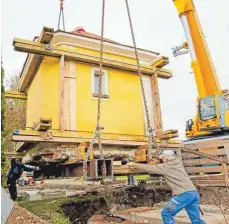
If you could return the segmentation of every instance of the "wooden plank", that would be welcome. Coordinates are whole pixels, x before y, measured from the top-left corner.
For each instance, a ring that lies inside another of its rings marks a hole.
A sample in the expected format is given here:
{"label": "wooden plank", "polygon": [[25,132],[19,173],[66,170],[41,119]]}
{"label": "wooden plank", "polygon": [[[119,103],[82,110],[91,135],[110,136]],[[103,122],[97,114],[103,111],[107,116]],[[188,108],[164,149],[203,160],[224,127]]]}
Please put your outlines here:
{"label": "wooden plank", "polygon": [[33,130],[38,131],[46,131],[50,129],[51,129],[52,125],[52,119],[50,118],[40,118],[40,121],[35,124],[33,128]]}
{"label": "wooden plank", "polygon": [[59,62],[59,89],[60,87],[59,95],[60,93],[59,98],[59,118],[60,126],[59,128],[62,133],[64,130],[64,66],[65,60],[64,55],[62,55]]}
{"label": "wooden plank", "polygon": [[217,164],[221,162],[213,160],[210,159],[205,158],[201,159],[197,159],[183,160],[183,164],[186,165],[200,165],[205,164],[203,165],[208,164]]}
{"label": "wooden plank", "polygon": [[43,59],[43,56],[37,55],[29,54],[24,65],[21,73],[20,82],[19,91],[22,92],[26,92],[27,89],[30,85],[34,77],[38,70]]}
{"label": "wooden plank", "polygon": [[[213,156],[226,155],[225,150],[223,149],[220,149],[216,150],[208,151],[208,153],[201,154],[197,154],[193,152],[194,153],[188,153],[186,152],[182,153],[182,158],[185,158],[194,157],[192,158],[196,157],[205,156],[207,154],[209,156]],[[197,152],[200,153],[202,152]]]}
{"label": "wooden plank", "polygon": [[207,180],[200,180],[198,181],[194,181],[194,183],[200,186],[220,186],[218,187],[222,186],[226,186],[226,184],[224,180],[209,180],[211,181]]}
{"label": "wooden plank", "polygon": [[[69,100],[70,96],[70,92],[69,81],[67,78],[64,78],[64,103],[63,101],[64,107],[63,105],[64,111],[64,130],[70,130],[70,98]],[[68,72],[68,68],[69,68],[67,64],[69,63],[67,62],[65,62],[65,74],[69,73]]]}
{"label": "wooden plank", "polygon": [[17,158],[22,158],[24,155],[24,153],[16,152],[6,152],[4,153],[6,157],[6,158],[10,159]]}
{"label": "wooden plank", "polygon": [[203,187],[226,187],[225,181],[223,185],[223,183],[221,184],[216,183],[212,184],[198,184],[198,186]]}
{"label": "wooden plank", "polygon": [[[203,166],[205,167],[201,166],[203,167],[185,167],[185,169],[188,174],[193,173],[210,173],[219,172],[219,173],[223,172],[223,170],[222,166]],[[229,169],[229,166],[227,166],[227,169]]]}
{"label": "wooden plank", "polygon": [[76,104],[77,106],[76,88],[76,66],[75,62],[71,61],[69,63],[69,77],[70,75],[71,79],[69,79],[69,93],[70,93],[69,97],[70,105],[69,109],[70,117],[69,116],[70,122],[70,127],[69,131],[76,131],[77,129],[77,109]]}
{"label": "wooden plank", "polygon": [[211,180],[194,180],[195,183],[200,184],[214,184],[219,183],[220,185],[224,184],[225,186],[225,180],[213,180],[209,179]]}
{"label": "wooden plank", "polygon": [[46,123],[47,124],[52,123],[52,118],[45,118],[41,117],[40,120],[42,123]]}
{"label": "wooden plank", "polygon": [[[123,140],[134,141],[145,142],[145,146],[147,144],[148,140],[149,139],[143,136],[130,135],[132,136],[127,135],[111,134],[107,133],[103,133],[103,137],[104,139]],[[92,137],[94,133],[92,132],[62,132],[64,133],[57,131],[53,130],[53,134],[54,136],[63,137],[75,137],[86,138],[90,138]],[[40,132],[36,131],[26,130],[18,130],[18,131],[17,135],[32,136],[40,136]],[[171,142],[171,146],[172,144],[176,145],[175,143]]]}
{"label": "wooden plank", "polygon": [[[99,65],[99,57],[97,57],[90,55],[82,54],[78,52],[75,49],[58,46],[53,46],[51,50],[46,49],[45,45],[41,43],[17,38],[14,38],[13,45],[14,45],[14,49],[17,51],[25,52],[33,54],[39,54],[37,55],[56,57],[60,58],[63,53],[67,59],[70,60],[74,60],[87,63]],[[105,58],[103,60],[103,65],[108,67],[112,67],[118,69],[120,69],[133,72],[137,72],[137,68],[136,64],[134,64],[126,63],[122,61],[117,61]],[[158,77],[167,79],[172,77],[171,71],[163,69],[157,69]],[[151,75],[155,73],[155,69],[150,66],[141,66],[141,70],[142,74],[146,74]]]}
{"label": "wooden plank", "polygon": [[179,147],[178,150],[177,148],[175,152],[177,157],[181,157],[181,151]]}
{"label": "wooden plank", "polygon": [[229,142],[228,144],[224,144],[224,149],[227,156],[228,162],[229,160]]}
{"label": "wooden plank", "polygon": [[207,150],[206,149],[207,153],[205,153],[197,151],[192,150],[185,148],[179,148],[183,151],[185,151],[185,153],[182,153],[182,158],[191,158],[200,157],[200,156],[209,158],[213,160],[225,163],[229,164],[227,163],[229,162],[225,159],[221,157],[220,159],[218,156],[219,155],[225,155],[225,153],[224,149],[211,150]]}
{"label": "wooden plank", "polygon": [[52,123],[47,123],[39,122],[34,128],[34,130],[39,131],[47,131],[47,130],[51,129],[52,125]]}
{"label": "wooden plank", "polygon": [[211,148],[223,146],[226,144],[229,144],[229,135],[224,135],[226,136],[214,137],[205,139],[195,140],[183,142],[183,144],[185,147],[186,148],[192,149],[205,148]]}
{"label": "wooden plank", "polygon": [[168,134],[164,135],[164,134],[158,136],[158,138],[163,139],[167,139],[176,138],[180,136],[176,133],[172,133],[174,134]]}
{"label": "wooden plank", "polygon": [[[51,139],[47,139],[47,140],[41,138],[41,136],[31,136],[13,135],[12,140],[18,142],[44,142],[63,143],[79,143],[92,140],[90,139],[92,138],[68,137],[57,137],[53,136]],[[102,144],[107,145],[125,146],[129,146],[136,147],[145,144],[145,142],[127,141],[124,140],[102,139]],[[96,139],[96,144],[98,143]]]}
{"label": "wooden plank", "polygon": [[[146,102],[148,110],[148,111],[150,122],[152,129],[154,129],[155,125],[154,120],[155,112],[153,102],[152,90],[151,83],[151,77],[147,75],[143,75],[142,78],[145,91]],[[143,112],[144,117],[144,121],[145,133],[146,137],[148,134],[148,125],[146,116],[145,111],[144,101],[142,99],[142,105],[144,113]]]}
{"label": "wooden plank", "polygon": [[17,142],[15,146],[14,147],[14,151],[16,151],[16,152],[27,143],[23,142]]}
{"label": "wooden plank", "polygon": [[173,134],[174,133],[178,133],[178,130],[176,129],[170,129],[162,131],[162,135]]}
{"label": "wooden plank", "polygon": [[153,75],[151,75],[151,89],[153,101],[154,115],[154,124],[155,128],[156,136],[159,136],[162,132],[163,128],[162,123],[162,118],[160,102],[159,90],[158,81],[158,74],[156,73]]}
{"label": "wooden plank", "polygon": [[222,164],[223,169],[225,176],[225,181],[228,186],[229,186],[229,182],[228,173],[228,169],[226,165],[227,164]]}
{"label": "wooden plank", "polygon": [[[33,79],[33,78],[37,72],[43,59],[43,56],[39,55],[37,55],[29,54],[27,57],[22,70],[21,75],[20,85],[19,90],[22,92],[26,92],[27,89],[30,85]],[[54,33],[54,29],[52,28],[47,27],[43,27],[42,31],[39,37],[38,41],[42,43],[43,44],[49,44],[53,38]]]}
{"label": "wooden plank", "polygon": [[153,61],[151,64],[151,66],[159,68],[161,68],[165,66],[169,63],[169,58],[164,56],[160,56],[158,57],[154,60]]}
{"label": "wooden plank", "polygon": [[113,161],[113,166],[121,166],[121,161]]}
{"label": "wooden plank", "polygon": [[226,176],[225,178],[225,175],[221,174],[211,174],[209,175],[205,175],[191,176],[189,177],[193,180],[210,180],[208,179],[213,180],[225,180]]}
{"label": "wooden plank", "polygon": [[40,43],[49,44],[53,38],[54,34],[54,29],[49,27],[44,26],[40,35],[39,40]]}
{"label": "wooden plank", "polygon": [[5,94],[5,98],[15,99],[26,100],[27,100],[27,94],[22,92],[16,91],[6,91]]}
{"label": "wooden plank", "polygon": [[141,171],[143,170],[129,168],[129,166],[127,165],[123,165],[119,166],[114,166],[113,170],[113,174],[117,175],[120,174],[118,175],[133,174],[143,174],[148,172],[144,171]]}
{"label": "wooden plank", "polygon": [[[157,142],[158,146],[163,147],[162,150],[166,149],[167,148],[168,148],[174,151],[175,152],[179,147],[180,149],[180,142],[178,141],[169,140],[165,142],[165,145],[160,139],[156,138],[156,144]],[[137,148],[139,149],[148,149],[148,144],[144,144],[146,145],[142,145]]]}
{"label": "wooden plank", "polygon": [[77,123],[76,102],[76,66],[75,62],[71,61],[67,61],[65,62],[64,81],[64,130],[67,131],[76,131],[77,129]]}

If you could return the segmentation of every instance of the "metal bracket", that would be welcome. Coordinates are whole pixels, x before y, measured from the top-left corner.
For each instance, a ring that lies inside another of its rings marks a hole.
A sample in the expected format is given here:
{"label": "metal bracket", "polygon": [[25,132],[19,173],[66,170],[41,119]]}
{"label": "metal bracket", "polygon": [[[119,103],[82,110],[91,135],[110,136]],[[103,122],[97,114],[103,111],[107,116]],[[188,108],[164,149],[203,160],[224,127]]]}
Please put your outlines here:
{"label": "metal bracket", "polygon": [[53,139],[53,135],[52,132],[47,132],[43,134],[41,134],[41,140],[49,140]]}
{"label": "metal bracket", "polygon": [[49,43],[45,45],[45,49],[48,50],[52,51],[53,49],[53,48],[50,43]]}
{"label": "metal bracket", "polygon": [[[180,55],[183,55],[189,53],[188,49],[187,51],[188,48],[187,43],[183,43],[182,45],[174,47],[173,49],[172,47],[173,56],[176,57]],[[187,50],[182,50],[185,49]]]}

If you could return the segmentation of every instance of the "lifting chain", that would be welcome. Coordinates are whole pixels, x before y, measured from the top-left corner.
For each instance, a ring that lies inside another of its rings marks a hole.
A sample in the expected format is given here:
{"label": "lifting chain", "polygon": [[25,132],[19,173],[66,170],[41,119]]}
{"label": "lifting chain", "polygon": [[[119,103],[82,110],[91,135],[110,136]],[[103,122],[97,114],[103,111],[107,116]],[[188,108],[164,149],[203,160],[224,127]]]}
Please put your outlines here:
{"label": "lifting chain", "polygon": [[140,76],[140,81],[142,93],[144,106],[146,118],[147,120],[147,129],[149,136],[148,148],[147,155],[147,161],[149,162],[152,151],[153,145],[156,149],[158,154],[158,149],[155,136],[153,134],[153,130],[151,126],[149,115],[149,113],[147,105],[145,92],[142,75],[140,65],[138,53],[136,45],[135,37],[133,27],[128,1],[129,0],[125,0],[128,16],[130,27],[132,38],[135,54],[137,66],[138,72],[139,78]]}
{"label": "lifting chain", "polygon": [[60,26],[61,14],[62,16],[63,29],[65,32],[65,27],[64,12],[64,8],[63,1],[65,0],[60,0],[60,9],[58,23],[58,30],[60,30]]}
{"label": "lifting chain", "polygon": [[100,120],[101,110],[100,112],[101,107],[102,87],[103,68],[102,64],[103,58],[103,53],[104,33],[104,27],[105,7],[105,0],[103,0],[102,7],[102,15],[101,30],[101,34],[100,53],[99,72],[99,92],[98,97],[97,116],[97,124],[95,129],[93,138],[90,143],[90,145],[87,151],[85,159],[83,163],[83,175],[84,179],[87,179],[87,175],[88,169],[87,164],[90,154],[90,153],[93,148],[96,138],[98,139],[98,143],[100,155],[100,159],[103,159],[102,172],[102,176],[105,177],[106,175],[106,166],[104,158],[102,146],[101,139],[102,130],[104,129],[100,124]]}

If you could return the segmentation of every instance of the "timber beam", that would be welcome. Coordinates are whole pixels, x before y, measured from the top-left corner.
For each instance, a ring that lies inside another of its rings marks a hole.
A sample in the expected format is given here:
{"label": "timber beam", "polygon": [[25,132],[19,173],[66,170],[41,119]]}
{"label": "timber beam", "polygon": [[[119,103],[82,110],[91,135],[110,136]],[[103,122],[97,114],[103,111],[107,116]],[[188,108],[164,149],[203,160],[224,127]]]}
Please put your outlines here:
{"label": "timber beam", "polygon": [[[93,133],[87,135],[80,133],[69,133],[53,132],[49,132],[43,133],[45,132],[31,131],[24,131],[20,130],[17,132],[18,133],[13,135],[12,140],[16,142],[38,143],[41,142],[62,143],[69,143],[67,144],[77,143],[90,142],[92,138],[93,134]],[[117,136],[111,136],[107,134],[103,133],[105,134],[102,137],[102,143],[105,145],[124,146],[133,147],[137,147],[146,145],[148,141],[148,138],[143,137]],[[173,141],[169,142],[166,143],[168,144],[164,147],[174,148],[178,148],[180,145],[180,143]],[[18,151],[21,151],[19,147]],[[96,144],[98,143],[96,140]]]}
{"label": "timber beam", "polygon": [[24,153],[18,152],[6,152],[4,153],[6,157],[6,158],[11,159],[22,158],[24,155]]}
{"label": "timber beam", "polygon": [[[43,59],[43,56],[31,54],[28,54],[27,58],[25,62],[21,73],[20,82],[19,91],[22,92],[26,92],[27,89],[30,85],[35,75],[36,74]],[[27,75],[28,74],[30,75]]]}
{"label": "timber beam", "polygon": [[5,98],[15,99],[26,100],[27,100],[27,94],[22,92],[16,91],[6,91],[5,94]]}
{"label": "timber beam", "polygon": [[182,147],[184,148],[180,148],[182,151],[191,153],[197,155],[204,157],[206,157],[212,160],[217,161],[221,163],[224,163],[229,165],[229,161],[226,159],[221,157],[213,156],[215,155],[210,155],[210,154],[197,151],[194,151],[190,149],[186,148]]}
{"label": "timber beam", "polygon": [[194,140],[183,142],[183,145],[187,148],[191,149],[212,148],[227,145],[225,144],[229,144],[229,135],[224,135],[226,136],[216,137],[208,138],[204,139]]}
{"label": "timber beam", "polygon": [[[60,58],[63,54],[67,60],[72,60],[81,62],[85,63],[89,63],[99,65],[100,59],[101,58],[90,55],[80,53],[75,49],[59,46],[51,46],[51,47],[45,44],[38,42],[16,38],[14,38],[13,42],[14,50],[27,53],[43,56],[47,56]],[[109,67],[114,67],[112,68],[120,69],[132,72],[137,72],[137,66],[134,64],[126,63],[121,61],[117,61],[103,58],[103,65]],[[162,69],[149,66],[147,67],[145,66],[141,66],[141,70],[142,74],[153,75],[156,71],[157,73],[159,78],[168,79],[172,77],[172,74],[170,70]]]}
{"label": "timber beam", "polygon": [[[50,136],[46,139],[45,140],[45,136],[29,136],[17,135],[13,135],[12,140],[18,142],[41,142],[60,143],[80,143],[91,140],[91,138],[86,138],[74,137],[76,138],[68,137],[60,137],[48,135]],[[146,144],[146,140],[145,142],[140,142],[124,140],[103,139],[102,139],[102,144],[107,145],[126,146],[130,146],[134,147],[137,146],[144,145]],[[98,143],[96,140],[95,143]]]}
{"label": "timber beam", "polygon": [[154,116],[154,120],[156,136],[162,135],[161,134],[163,130],[162,121],[162,115],[161,111],[160,98],[159,90],[158,79],[159,75],[160,74],[156,73],[154,75],[150,77],[151,87],[152,96],[153,100]]}
{"label": "timber beam", "polygon": [[[43,56],[39,55],[37,55],[29,54],[24,64],[21,74],[20,85],[19,90],[22,92],[26,92],[26,91],[38,70],[41,63],[43,59]],[[51,40],[52,41],[54,34],[54,29],[52,28],[47,27],[43,27],[42,31],[38,39],[36,38],[35,40],[43,44],[50,44]]]}
{"label": "timber beam", "polygon": [[52,41],[54,34],[54,29],[49,27],[44,26],[40,35],[39,40],[40,43],[48,44]]}
{"label": "timber beam", "polygon": [[164,56],[159,56],[161,57],[157,57],[151,64],[152,68],[153,67],[161,68],[167,65],[168,63],[169,65],[169,58]]}

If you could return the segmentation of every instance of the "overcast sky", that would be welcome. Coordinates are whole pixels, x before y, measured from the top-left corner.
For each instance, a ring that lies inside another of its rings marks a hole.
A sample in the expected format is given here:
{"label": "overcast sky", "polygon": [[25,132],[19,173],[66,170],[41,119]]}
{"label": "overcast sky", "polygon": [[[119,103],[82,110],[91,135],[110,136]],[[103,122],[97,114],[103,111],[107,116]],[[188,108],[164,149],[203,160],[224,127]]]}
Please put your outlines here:
{"label": "overcast sky", "polygon": [[[180,137],[184,138],[185,121],[195,116],[196,111],[195,101],[197,94],[196,88],[193,76],[191,72],[189,55],[186,55],[173,58],[171,48],[185,41],[185,37],[176,9],[173,4],[172,0],[129,0],[137,45],[139,48],[143,48],[158,52],[166,56],[170,56],[170,64],[166,67],[173,71],[174,77],[169,80],[160,80],[160,91],[163,120],[164,129],[174,128],[178,128]],[[57,24],[59,11],[59,0],[2,0],[2,56],[7,79],[16,72],[21,70],[26,54],[13,51],[12,43],[13,37],[18,37],[32,40],[34,36],[39,36],[43,26],[47,26],[57,28]],[[228,56],[229,48],[229,0],[194,0],[214,62],[222,88],[229,88]],[[101,0],[65,0],[65,14],[66,30],[71,31],[77,26],[84,26],[85,30],[93,33],[100,34],[101,14]],[[126,9],[124,0],[107,0],[105,20],[105,37],[109,38],[121,43],[130,45],[132,44],[129,27]]]}

